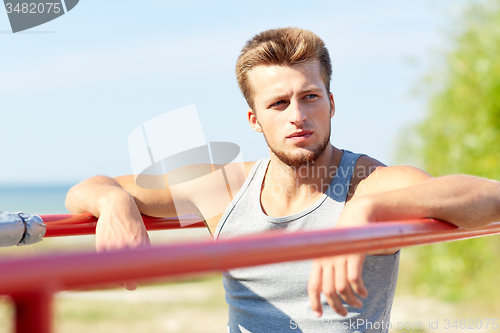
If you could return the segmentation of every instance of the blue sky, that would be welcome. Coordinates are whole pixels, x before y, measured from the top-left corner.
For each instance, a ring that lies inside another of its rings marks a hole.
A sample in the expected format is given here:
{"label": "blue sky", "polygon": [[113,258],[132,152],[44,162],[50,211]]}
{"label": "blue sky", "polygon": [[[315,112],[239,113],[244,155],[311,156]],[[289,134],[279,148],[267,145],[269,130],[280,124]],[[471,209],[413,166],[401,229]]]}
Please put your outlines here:
{"label": "blue sky", "polygon": [[269,155],[262,136],[252,131],[246,120],[246,104],[238,88],[234,73],[234,63],[245,41],[262,30],[286,26],[295,26],[312,30],[325,40],[333,61],[332,91],[336,102],[336,114],[332,122],[332,142],[335,146],[369,154],[387,163],[392,163],[398,131],[424,116],[425,101],[411,93],[428,68],[435,50],[443,49],[445,32],[464,1],[442,0],[403,1],[389,0],[363,1],[318,1],[311,3],[300,1],[97,1],[81,0],[72,11],[55,20],[24,32],[12,34],[6,12],[0,12],[0,157],[0,183],[72,183],[97,174],[113,176],[132,173],[126,140],[133,129],[155,116],[192,104],[196,105],[207,141],[229,141],[240,145],[245,161],[255,160]]}

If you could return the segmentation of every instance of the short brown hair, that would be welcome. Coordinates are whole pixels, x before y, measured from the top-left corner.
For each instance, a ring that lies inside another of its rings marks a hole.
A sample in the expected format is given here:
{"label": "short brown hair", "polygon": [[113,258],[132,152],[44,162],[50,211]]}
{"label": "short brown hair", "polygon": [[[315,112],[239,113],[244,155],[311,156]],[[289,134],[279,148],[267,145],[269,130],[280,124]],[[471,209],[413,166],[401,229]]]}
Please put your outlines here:
{"label": "short brown hair", "polygon": [[269,30],[259,33],[246,43],[239,56],[236,66],[236,75],[239,86],[250,108],[253,108],[252,94],[248,78],[249,72],[255,67],[261,65],[287,65],[289,66],[305,62],[309,60],[317,60],[320,65],[321,75],[327,91],[330,92],[331,63],[328,51],[323,42],[317,35],[310,31],[302,29],[289,27]]}

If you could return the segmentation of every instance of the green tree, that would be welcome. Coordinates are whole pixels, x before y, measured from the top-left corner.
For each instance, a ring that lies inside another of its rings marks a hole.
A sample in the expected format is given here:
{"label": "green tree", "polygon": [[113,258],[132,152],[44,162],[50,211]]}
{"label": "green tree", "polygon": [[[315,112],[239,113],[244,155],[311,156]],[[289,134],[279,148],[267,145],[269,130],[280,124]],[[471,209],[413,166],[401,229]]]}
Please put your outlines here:
{"label": "green tree", "polygon": [[[425,84],[429,92],[428,114],[424,120],[405,133],[401,141],[399,161],[413,161],[434,176],[456,173],[462,173],[500,180],[500,0],[486,0],[470,4],[455,24],[451,37],[451,47],[442,55],[439,70],[434,70],[426,77]],[[428,295],[436,295],[447,300],[469,300],[483,296],[500,297],[500,237],[491,236],[478,239],[421,247],[410,250],[408,254],[414,262],[415,269],[410,279],[415,291]]]}

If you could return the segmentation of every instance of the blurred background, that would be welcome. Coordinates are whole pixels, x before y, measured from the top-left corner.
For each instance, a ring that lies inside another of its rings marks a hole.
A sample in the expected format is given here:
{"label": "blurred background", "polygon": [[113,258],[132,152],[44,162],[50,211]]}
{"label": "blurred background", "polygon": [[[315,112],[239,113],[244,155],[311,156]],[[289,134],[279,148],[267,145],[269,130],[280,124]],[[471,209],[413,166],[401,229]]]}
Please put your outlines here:
{"label": "blurred background", "polygon": [[[196,104],[206,141],[228,141],[240,145],[244,160],[250,161],[268,156],[265,140],[248,126],[245,115],[247,106],[239,91],[234,73],[236,59],[245,41],[260,31],[283,26],[295,26],[315,31],[326,43],[333,61],[332,92],[336,102],[336,114],[332,122],[332,143],[338,147],[369,154],[388,164],[413,164],[436,176],[452,173],[465,173],[500,180],[500,59],[500,0],[384,1],[318,1],[311,3],[296,1],[160,1],[156,0],[99,2],[82,0],[72,11],[53,21],[26,31],[12,34],[6,12],[0,12],[0,157],[0,210],[44,214],[65,213],[64,200],[67,190],[73,185],[95,174],[114,176],[131,173],[127,142],[129,132],[149,119],[180,107]],[[474,240],[405,249],[402,258],[397,296],[391,322],[423,322],[423,331],[440,331],[429,328],[429,321],[498,319],[500,238],[494,236]],[[56,332],[143,332],[150,329],[159,332],[223,332],[227,317],[220,277],[216,274],[181,282],[142,287],[134,293],[119,290],[88,293],[61,293],[56,303]],[[32,247],[0,249],[0,258],[51,252],[93,250],[93,236],[46,240]],[[205,229],[151,233],[155,244],[210,238]],[[0,322],[7,322],[11,311],[6,300],[0,303]],[[9,332],[9,326],[1,325],[0,332]]]}

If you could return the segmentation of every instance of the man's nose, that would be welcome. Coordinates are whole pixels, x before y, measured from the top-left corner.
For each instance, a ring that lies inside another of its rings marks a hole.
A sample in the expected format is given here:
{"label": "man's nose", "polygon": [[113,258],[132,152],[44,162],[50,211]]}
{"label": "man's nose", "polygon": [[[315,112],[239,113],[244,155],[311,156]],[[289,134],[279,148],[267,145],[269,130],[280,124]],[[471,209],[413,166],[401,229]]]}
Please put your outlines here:
{"label": "man's nose", "polygon": [[303,109],[299,103],[294,103],[292,102],[289,107],[290,115],[290,122],[296,125],[302,125],[305,121],[307,117],[307,116]]}

